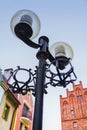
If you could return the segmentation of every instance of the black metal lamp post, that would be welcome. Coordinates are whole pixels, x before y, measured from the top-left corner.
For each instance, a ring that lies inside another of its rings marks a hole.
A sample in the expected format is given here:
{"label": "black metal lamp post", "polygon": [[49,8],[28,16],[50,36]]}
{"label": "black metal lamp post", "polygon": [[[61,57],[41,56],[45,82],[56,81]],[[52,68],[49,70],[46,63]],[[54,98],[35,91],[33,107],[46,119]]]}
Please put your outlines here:
{"label": "black metal lamp post", "polygon": [[[43,100],[44,94],[46,94],[47,93],[46,88],[50,85],[55,87],[57,86],[61,86],[66,87],[69,83],[73,83],[77,78],[74,72],[74,70],[72,66],[70,61],[72,60],[73,55],[73,51],[71,47],[67,44],[63,42],[61,42],[55,43],[49,50],[49,44],[48,46],[49,41],[48,37],[44,36],[41,36],[38,41],[39,44],[34,43],[32,40],[34,38],[38,35],[40,28],[40,21],[36,14],[35,15],[32,11],[26,10],[20,10],[22,11],[18,11],[13,17],[11,21],[11,28],[13,33],[20,39],[29,46],[34,48],[35,49],[39,49],[36,56],[39,61],[39,65],[37,66],[35,71],[33,73],[31,69],[27,69],[19,67],[15,70],[13,72],[10,78],[10,79],[13,78],[12,83],[9,83],[9,86],[12,87],[13,92],[25,95],[28,91],[32,91],[32,93],[35,97],[35,105],[33,123],[33,130],[42,130],[43,109]],[[25,71],[29,74],[29,78],[26,82],[20,81],[17,79],[17,75],[19,71],[22,71],[20,70]],[[54,66],[56,71],[54,72],[52,72],[52,66]],[[49,63],[47,62],[48,60],[49,62]],[[52,55],[51,53],[52,51]]]}

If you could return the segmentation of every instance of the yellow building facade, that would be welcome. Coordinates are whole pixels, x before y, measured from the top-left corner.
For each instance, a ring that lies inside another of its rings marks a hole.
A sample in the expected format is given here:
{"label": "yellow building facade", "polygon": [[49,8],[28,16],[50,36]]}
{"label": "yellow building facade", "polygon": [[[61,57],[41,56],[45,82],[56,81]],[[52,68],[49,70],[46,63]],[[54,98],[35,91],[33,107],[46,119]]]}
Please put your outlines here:
{"label": "yellow building facade", "polygon": [[19,104],[19,102],[16,98],[15,96],[4,82],[5,81],[1,81],[0,84],[0,130],[13,130],[14,126],[14,122],[16,114],[17,108]]}

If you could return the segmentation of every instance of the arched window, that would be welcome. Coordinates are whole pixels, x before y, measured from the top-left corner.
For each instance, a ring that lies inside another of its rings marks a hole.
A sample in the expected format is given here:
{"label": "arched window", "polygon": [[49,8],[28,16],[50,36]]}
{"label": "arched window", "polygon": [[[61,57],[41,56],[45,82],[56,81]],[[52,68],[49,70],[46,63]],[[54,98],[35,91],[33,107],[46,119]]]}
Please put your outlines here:
{"label": "arched window", "polygon": [[63,107],[66,107],[68,104],[69,103],[65,100],[63,103]]}
{"label": "arched window", "polygon": [[80,87],[76,88],[76,94],[77,96],[82,95],[81,89],[79,88]]}
{"label": "arched window", "polygon": [[76,92],[77,100],[81,100],[83,98],[82,93],[80,88],[76,88]]}
{"label": "arched window", "polygon": [[75,98],[74,94],[72,94],[69,96],[69,100],[70,104],[73,104],[75,102]]}
{"label": "arched window", "polygon": [[65,100],[63,103],[63,112],[62,110],[63,114],[63,119],[66,120],[67,119],[68,109],[68,102]]}

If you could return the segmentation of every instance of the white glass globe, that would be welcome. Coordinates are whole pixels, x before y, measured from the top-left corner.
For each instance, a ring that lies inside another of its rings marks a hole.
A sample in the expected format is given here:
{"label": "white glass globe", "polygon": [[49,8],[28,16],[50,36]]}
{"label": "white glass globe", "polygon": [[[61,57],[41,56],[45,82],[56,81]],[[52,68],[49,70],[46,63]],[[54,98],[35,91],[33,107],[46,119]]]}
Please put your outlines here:
{"label": "white glass globe", "polygon": [[50,52],[53,56],[54,58],[63,56],[67,58],[70,58],[72,60],[74,53],[73,55],[73,51],[71,47],[71,46],[64,42],[57,42],[51,46],[49,52],[50,50]]}
{"label": "white glass globe", "polygon": [[32,31],[32,36],[29,38],[31,39],[35,38],[39,33],[40,32],[40,28],[41,26],[40,21],[37,15],[36,14],[29,10],[23,9],[25,10],[21,10],[15,13],[16,14],[12,17],[10,25],[11,27],[12,32],[16,35],[15,33],[15,29],[16,25],[20,24],[18,23],[23,23],[29,25],[31,27]]}

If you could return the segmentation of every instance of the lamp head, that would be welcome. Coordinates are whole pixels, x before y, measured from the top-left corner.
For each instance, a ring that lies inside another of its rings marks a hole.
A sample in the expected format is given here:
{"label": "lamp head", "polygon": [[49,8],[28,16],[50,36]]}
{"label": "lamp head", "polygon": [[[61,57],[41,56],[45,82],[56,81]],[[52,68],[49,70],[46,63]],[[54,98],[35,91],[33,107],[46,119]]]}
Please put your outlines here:
{"label": "lamp head", "polygon": [[56,62],[59,62],[57,64],[59,69],[61,70],[65,69],[65,66],[67,66],[69,62],[70,58],[72,61],[73,55],[73,51],[71,47],[71,46],[64,42],[58,42],[54,44],[53,44],[50,49],[50,52],[56,60]]}
{"label": "lamp head", "polygon": [[11,29],[13,33],[17,36],[18,36],[19,32],[22,32],[23,34],[24,35],[28,38],[32,39],[36,37],[38,34],[40,30],[40,21],[37,15],[31,11],[29,10],[21,10],[19,11],[13,16],[11,20],[11,24],[9,25],[11,25]]}

